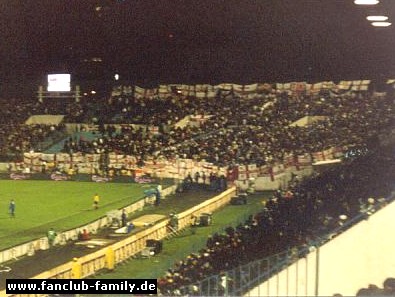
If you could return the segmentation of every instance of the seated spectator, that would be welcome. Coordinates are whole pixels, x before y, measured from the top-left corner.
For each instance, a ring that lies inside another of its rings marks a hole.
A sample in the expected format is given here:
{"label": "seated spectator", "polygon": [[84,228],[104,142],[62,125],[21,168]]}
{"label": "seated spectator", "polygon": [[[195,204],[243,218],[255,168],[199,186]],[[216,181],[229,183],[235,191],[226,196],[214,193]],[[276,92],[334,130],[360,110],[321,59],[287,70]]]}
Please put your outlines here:
{"label": "seated spectator", "polygon": [[[392,188],[382,187],[395,179],[394,158],[392,150],[384,150],[373,154],[359,157],[357,162],[347,162],[333,169],[307,179],[292,183],[288,189],[275,192],[260,212],[235,228],[226,228],[225,233],[217,233],[207,239],[206,248],[201,250],[198,255],[192,254],[184,261],[173,269],[173,274],[171,285],[165,281],[159,289],[166,294],[172,294],[172,290],[184,288],[213,274],[217,275],[228,269],[287,250],[293,250],[292,259],[296,259],[306,253],[306,247],[319,245],[330,239],[351,226],[348,222],[354,218],[365,219],[360,213],[361,203],[367,202],[372,213],[379,207],[373,195],[386,196],[391,193]],[[383,291],[390,292],[395,286],[392,279],[388,279],[384,284],[384,290],[372,286],[359,292],[359,297],[367,294],[382,295]],[[178,273],[180,277],[174,279],[174,273]]]}

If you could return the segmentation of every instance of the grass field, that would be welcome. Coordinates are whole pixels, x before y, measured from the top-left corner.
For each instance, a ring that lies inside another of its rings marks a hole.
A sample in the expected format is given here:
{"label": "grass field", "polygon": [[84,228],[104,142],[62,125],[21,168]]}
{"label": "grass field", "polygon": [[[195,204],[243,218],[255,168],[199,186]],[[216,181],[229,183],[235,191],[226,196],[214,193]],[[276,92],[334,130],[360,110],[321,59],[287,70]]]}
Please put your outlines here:
{"label": "grass field", "polygon": [[[146,184],[120,183],[67,182],[19,180],[0,180],[0,250],[37,238],[44,236],[51,226],[57,231],[64,231],[90,222],[106,214],[107,211],[123,207],[144,197],[143,191],[151,186]],[[15,219],[9,216],[8,209],[9,203],[12,198],[16,203]],[[100,206],[97,211],[92,208],[94,193],[100,194]]]}
{"label": "grass field", "polygon": [[196,252],[205,247],[208,235],[224,231],[227,226],[236,226],[246,220],[250,214],[254,214],[262,210],[262,202],[273,194],[269,192],[252,195],[248,199],[248,204],[236,206],[228,205],[213,214],[213,224],[206,227],[196,228],[196,233],[192,234],[189,230],[185,230],[181,236],[164,241],[163,246],[163,251],[154,257],[147,259],[133,259],[117,266],[115,270],[111,272],[102,272],[94,277],[101,279],[118,279],[141,278],[157,278],[163,276],[168,268],[173,266],[175,262],[186,258],[187,255],[193,252]]}
{"label": "grass field", "polygon": [[[0,274],[0,290],[5,288],[7,278],[30,278],[42,272],[70,261],[74,257],[78,258],[93,252],[101,248],[92,249],[69,242],[67,245],[58,245],[48,250],[43,251],[39,250],[33,256],[20,258],[16,261],[12,261],[6,264],[13,269],[7,273]],[[168,215],[172,212],[178,213],[190,208],[218,194],[218,192],[209,191],[204,187],[171,195],[162,200],[159,206],[148,205],[142,210],[134,213],[128,218],[132,220],[146,214],[159,214]],[[108,234],[114,231],[108,228],[104,228],[93,237],[98,238],[108,238]],[[136,228],[135,233],[141,231],[141,228]],[[91,213],[99,215],[96,211],[88,211]]]}

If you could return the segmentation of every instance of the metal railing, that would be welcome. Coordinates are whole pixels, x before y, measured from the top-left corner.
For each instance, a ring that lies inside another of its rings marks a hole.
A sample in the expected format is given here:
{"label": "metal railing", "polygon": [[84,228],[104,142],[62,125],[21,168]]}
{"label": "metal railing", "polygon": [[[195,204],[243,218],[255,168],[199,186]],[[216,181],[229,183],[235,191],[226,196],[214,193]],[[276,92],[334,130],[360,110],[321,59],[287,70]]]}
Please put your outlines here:
{"label": "metal railing", "polygon": [[[392,201],[395,196],[395,192],[390,197],[378,203],[374,207],[367,209],[363,209],[359,214],[333,229],[325,231],[313,241],[309,242],[307,245],[290,248],[277,254],[245,264],[219,274],[210,276],[202,280],[190,285],[181,287],[171,292],[160,292],[164,295],[197,296],[242,296],[255,287],[271,278],[300,259],[307,256],[310,252],[314,251],[334,237],[344,232],[356,224],[366,219],[372,214]],[[306,276],[309,272],[306,265]],[[317,273],[313,270],[311,273]]]}

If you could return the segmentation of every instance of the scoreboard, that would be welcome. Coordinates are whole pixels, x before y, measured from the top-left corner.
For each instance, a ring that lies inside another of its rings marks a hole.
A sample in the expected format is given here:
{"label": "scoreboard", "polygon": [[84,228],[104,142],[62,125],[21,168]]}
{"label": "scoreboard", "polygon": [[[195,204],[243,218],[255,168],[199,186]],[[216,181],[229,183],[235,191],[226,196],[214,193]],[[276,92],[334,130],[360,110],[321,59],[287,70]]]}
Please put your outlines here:
{"label": "scoreboard", "polygon": [[70,81],[71,75],[69,74],[49,74],[47,77],[47,83],[48,81],[47,87],[47,91],[50,92],[70,92],[71,90],[71,83],[70,85],[71,79]]}
{"label": "scoreboard", "polygon": [[71,74],[47,74],[47,83],[46,87],[42,86],[42,85],[38,87],[38,100],[42,103],[44,98],[50,98],[54,99],[63,98],[69,98],[74,99],[78,102],[81,96],[80,93],[80,88],[77,84],[73,90],[71,84]]}

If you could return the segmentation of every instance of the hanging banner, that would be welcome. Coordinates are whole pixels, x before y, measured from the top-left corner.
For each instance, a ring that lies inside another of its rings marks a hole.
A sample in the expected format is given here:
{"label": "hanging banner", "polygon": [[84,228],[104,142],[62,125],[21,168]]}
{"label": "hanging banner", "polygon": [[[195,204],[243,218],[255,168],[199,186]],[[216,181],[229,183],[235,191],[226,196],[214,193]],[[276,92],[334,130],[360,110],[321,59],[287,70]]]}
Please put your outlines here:
{"label": "hanging banner", "polygon": [[135,86],[134,92],[134,96],[137,98],[141,98],[145,96],[145,89],[138,86]]}
{"label": "hanging banner", "polygon": [[114,86],[111,93],[111,96],[115,97],[116,96],[120,96],[122,93],[122,86]]}
{"label": "hanging banner", "polygon": [[123,86],[122,94],[124,95],[131,96],[133,93],[133,87],[131,86]]}
{"label": "hanging banner", "polygon": [[352,85],[352,81],[340,81],[340,83],[338,85],[338,89],[343,90],[348,90],[350,89]]}
{"label": "hanging banner", "polygon": [[233,83],[232,88],[234,92],[234,93],[241,94],[243,93],[243,85],[235,84],[234,85]]}
{"label": "hanging banner", "polygon": [[198,84],[196,85],[195,86],[195,91],[198,92],[206,92],[207,90],[207,89],[206,85]]}
{"label": "hanging banner", "polygon": [[248,178],[254,178],[254,179],[258,177],[259,175],[259,170],[256,164],[249,164],[247,167]]}
{"label": "hanging banner", "polygon": [[196,92],[196,97],[199,98],[205,98],[206,97],[206,93],[204,92]]}
{"label": "hanging banner", "polygon": [[156,88],[152,88],[150,89],[146,89],[145,92],[145,97],[148,98],[152,99],[158,96],[158,89]]}
{"label": "hanging banner", "polygon": [[304,154],[302,155],[298,155],[297,158],[297,163],[298,163],[300,167],[311,166],[312,164],[312,160],[310,155],[308,154]]}
{"label": "hanging banner", "polygon": [[247,93],[253,93],[257,92],[258,84],[256,83],[254,84],[244,85],[244,92]]}

